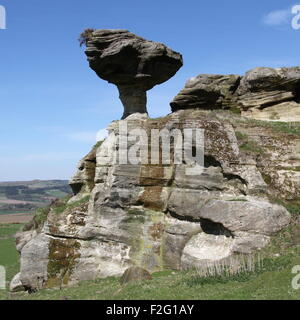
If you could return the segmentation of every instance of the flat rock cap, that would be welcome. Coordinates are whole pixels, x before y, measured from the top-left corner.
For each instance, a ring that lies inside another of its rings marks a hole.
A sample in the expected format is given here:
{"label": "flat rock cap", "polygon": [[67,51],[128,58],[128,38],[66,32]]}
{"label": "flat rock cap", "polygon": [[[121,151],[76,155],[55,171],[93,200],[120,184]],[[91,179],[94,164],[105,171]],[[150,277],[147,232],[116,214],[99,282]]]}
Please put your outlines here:
{"label": "flat rock cap", "polygon": [[172,50],[163,44],[147,40],[132,33],[126,30],[120,29],[113,30],[111,29],[95,30],[87,42],[86,54],[91,68],[96,72],[99,77],[111,83],[118,85],[139,86],[146,90],[150,89],[156,85],[164,82],[171,78],[179,70],[183,63],[181,54]]}

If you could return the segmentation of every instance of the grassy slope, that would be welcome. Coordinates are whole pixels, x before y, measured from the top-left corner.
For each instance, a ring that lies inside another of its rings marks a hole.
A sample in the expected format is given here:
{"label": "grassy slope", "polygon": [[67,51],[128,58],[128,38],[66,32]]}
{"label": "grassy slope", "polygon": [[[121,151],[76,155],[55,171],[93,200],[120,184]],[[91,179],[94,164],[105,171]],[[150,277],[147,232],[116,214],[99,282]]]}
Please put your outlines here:
{"label": "grassy slope", "polygon": [[[2,225],[0,223],[0,264],[6,268],[7,286],[10,281],[15,274],[19,272],[19,255],[16,249],[15,240],[13,236],[16,232],[20,230],[22,226],[21,224],[12,224],[6,225],[8,224]],[[0,300],[6,298],[8,294],[2,290],[0,290]]]}
{"label": "grassy slope", "polygon": [[[291,272],[292,267],[300,264],[300,225],[294,225],[282,231],[262,253],[266,258],[263,269],[255,273],[229,277],[214,277],[203,280],[196,277],[194,271],[184,272],[177,272],[167,271],[154,274],[152,280],[123,287],[119,284],[119,278],[98,279],[94,281],[85,281],[71,288],[42,290],[34,294],[20,293],[14,295],[10,298],[26,300],[59,299],[66,296],[70,299],[122,299],[141,299],[152,300],[159,299],[184,300],[201,299],[205,300],[214,299],[300,299],[300,290],[294,290],[291,286],[291,282],[294,276]],[[20,225],[0,226],[0,259],[1,263],[7,267],[8,281],[18,270],[18,255],[15,249],[14,242],[12,235],[19,229]],[[8,299],[8,293],[0,290],[0,299]],[[275,258],[274,254],[279,255]]]}

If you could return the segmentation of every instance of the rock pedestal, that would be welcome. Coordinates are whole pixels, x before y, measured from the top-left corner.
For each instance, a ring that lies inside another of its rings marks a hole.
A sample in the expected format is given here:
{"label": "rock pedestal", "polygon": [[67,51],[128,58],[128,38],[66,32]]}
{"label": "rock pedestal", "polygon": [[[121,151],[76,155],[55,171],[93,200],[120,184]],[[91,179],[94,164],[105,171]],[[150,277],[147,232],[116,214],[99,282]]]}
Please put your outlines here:
{"label": "rock pedestal", "polygon": [[142,88],[138,86],[119,85],[118,87],[119,93],[119,97],[124,107],[124,113],[122,117],[123,120],[132,114],[137,113],[147,113],[147,106],[146,108],[147,100],[147,96],[146,91]]}
{"label": "rock pedestal", "polygon": [[146,40],[126,30],[112,30],[95,30],[87,42],[87,46],[86,53],[90,66],[100,78],[114,84],[118,87],[120,94],[120,98],[124,107],[123,119],[134,112],[147,113],[146,104],[146,91],[170,79],[179,70],[183,63],[181,55],[161,43]]}

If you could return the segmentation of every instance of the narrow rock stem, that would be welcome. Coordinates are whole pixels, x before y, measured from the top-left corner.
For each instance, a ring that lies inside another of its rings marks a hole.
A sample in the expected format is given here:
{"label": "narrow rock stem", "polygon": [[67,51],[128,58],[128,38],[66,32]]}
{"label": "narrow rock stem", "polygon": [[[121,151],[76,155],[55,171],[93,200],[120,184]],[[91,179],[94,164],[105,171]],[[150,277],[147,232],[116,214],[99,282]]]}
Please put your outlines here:
{"label": "narrow rock stem", "polygon": [[119,92],[119,97],[124,107],[124,111],[122,119],[124,119],[130,115],[134,113],[148,113],[147,110],[146,106],[147,100],[146,89],[145,91],[142,87],[134,86],[124,86],[120,85],[118,86]]}

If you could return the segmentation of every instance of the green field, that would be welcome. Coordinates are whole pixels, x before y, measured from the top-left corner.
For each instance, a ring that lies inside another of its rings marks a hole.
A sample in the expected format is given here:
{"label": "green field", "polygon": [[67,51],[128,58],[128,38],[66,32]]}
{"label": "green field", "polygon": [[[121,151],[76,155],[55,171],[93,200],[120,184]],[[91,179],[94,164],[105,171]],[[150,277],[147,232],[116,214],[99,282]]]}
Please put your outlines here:
{"label": "green field", "polygon": [[[12,236],[23,227],[21,224],[0,224],[0,264],[6,268],[7,284],[8,287],[10,281],[15,274],[19,272],[19,255],[17,251],[16,252],[15,240]],[[0,290],[0,299],[7,299],[7,292]]]}
{"label": "green field", "polygon": [[38,208],[43,207],[49,204],[53,200],[58,198],[62,198],[66,196],[71,193],[71,189],[68,184],[68,181],[64,180],[51,180],[47,181],[33,180],[34,181],[16,182],[0,182],[0,214],[30,213],[35,211]]}
{"label": "green field", "polygon": [[[263,267],[257,271],[231,276],[220,276],[205,278],[200,278],[195,271],[183,272],[166,271],[153,274],[153,279],[140,283],[123,286],[119,284],[119,278],[115,277],[82,282],[72,288],[58,289],[45,289],[33,294],[19,293],[11,295],[7,292],[0,290],[0,299],[37,300],[54,300],[67,298],[72,299],[96,299],[107,300],[112,299],[121,300],[140,299],[153,300],[157,299],[186,300],[232,299],[236,300],[263,299],[273,300],[282,299],[300,299],[300,290],[293,289],[291,283],[294,276],[291,271],[295,265],[300,265],[300,225],[293,225],[279,233],[273,240],[270,246],[261,252],[264,258]],[[0,225],[0,261],[7,269],[7,280],[9,281],[19,270],[18,254],[15,249],[13,234],[19,229],[21,225]]]}

